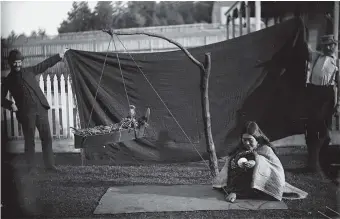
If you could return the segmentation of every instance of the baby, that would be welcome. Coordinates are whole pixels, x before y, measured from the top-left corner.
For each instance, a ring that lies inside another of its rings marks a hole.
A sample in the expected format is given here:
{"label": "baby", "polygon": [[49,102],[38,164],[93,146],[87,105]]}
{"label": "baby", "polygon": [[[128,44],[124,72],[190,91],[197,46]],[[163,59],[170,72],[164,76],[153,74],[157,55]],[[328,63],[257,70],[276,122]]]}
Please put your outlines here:
{"label": "baby", "polygon": [[138,126],[138,122],[135,117],[136,116],[136,112],[135,111],[136,107],[134,105],[130,105],[129,108],[129,115],[125,118],[122,119],[121,124],[121,128],[127,129],[130,128],[137,128]]}

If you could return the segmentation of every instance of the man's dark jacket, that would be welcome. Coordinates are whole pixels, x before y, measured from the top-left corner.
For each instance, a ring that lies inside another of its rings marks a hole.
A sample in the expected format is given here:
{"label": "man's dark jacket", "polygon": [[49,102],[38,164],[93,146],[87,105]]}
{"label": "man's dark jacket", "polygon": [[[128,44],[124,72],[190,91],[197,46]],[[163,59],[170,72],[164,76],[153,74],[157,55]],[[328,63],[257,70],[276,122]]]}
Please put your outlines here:
{"label": "man's dark jacket", "polygon": [[[21,69],[23,79],[35,94],[37,98],[46,110],[50,109],[49,104],[35,77],[35,76],[44,72],[49,68],[53,66],[61,60],[60,55],[58,54],[51,57],[36,65]],[[16,81],[16,73],[11,71],[6,78],[3,79],[2,86],[2,99],[1,106],[7,109],[11,109],[12,101],[5,98],[9,90],[13,97],[18,108],[19,113],[24,111],[23,106],[25,97],[22,93],[18,91],[17,86],[19,86]]]}

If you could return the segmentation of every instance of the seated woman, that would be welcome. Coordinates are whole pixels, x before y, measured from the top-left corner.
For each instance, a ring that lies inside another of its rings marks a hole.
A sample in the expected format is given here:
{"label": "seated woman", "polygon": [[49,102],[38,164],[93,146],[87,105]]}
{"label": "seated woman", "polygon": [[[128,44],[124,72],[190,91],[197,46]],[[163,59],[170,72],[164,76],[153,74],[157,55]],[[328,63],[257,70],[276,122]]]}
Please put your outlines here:
{"label": "seated woman", "polygon": [[277,200],[281,201],[285,185],[285,178],[283,166],[271,147],[271,143],[255,122],[247,122],[242,133],[240,145],[228,156],[225,165],[215,180],[213,186],[215,188],[223,188],[226,193],[226,200],[230,202],[234,202],[236,197],[240,198],[273,200]]}

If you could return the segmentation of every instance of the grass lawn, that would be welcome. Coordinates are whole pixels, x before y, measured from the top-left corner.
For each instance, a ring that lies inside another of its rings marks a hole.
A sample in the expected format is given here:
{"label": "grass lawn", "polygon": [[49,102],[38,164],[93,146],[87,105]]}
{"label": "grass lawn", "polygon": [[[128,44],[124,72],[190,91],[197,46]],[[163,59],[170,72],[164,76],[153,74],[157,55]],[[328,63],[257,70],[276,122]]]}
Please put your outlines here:
{"label": "grass lawn", "polygon": [[[289,210],[273,210],[251,211],[238,210],[220,211],[171,212],[141,213],[100,216],[92,214],[102,196],[109,187],[123,185],[137,185],[153,184],[164,185],[187,184],[211,184],[210,173],[206,166],[201,163],[189,163],[187,164],[170,164],[119,166],[60,166],[62,173],[55,174],[42,172],[35,179],[20,175],[21,179],[25,181],[26,188],[25,193],[27,195],[36,196],[41,210],[40,214],[37,218],[63,218],[67,217],[100,218],[198,218],[327,218],[318,213],[318,211],[325,212],[327,206],[336,210],[335,186],[327,180],[323,180],[316,174],[296,173],[286,169],[286,181],[299,188],[306,191],[310,194],[306,199],[300,200],[286,200]],[[222,167],[222,163],[218,166]]]}

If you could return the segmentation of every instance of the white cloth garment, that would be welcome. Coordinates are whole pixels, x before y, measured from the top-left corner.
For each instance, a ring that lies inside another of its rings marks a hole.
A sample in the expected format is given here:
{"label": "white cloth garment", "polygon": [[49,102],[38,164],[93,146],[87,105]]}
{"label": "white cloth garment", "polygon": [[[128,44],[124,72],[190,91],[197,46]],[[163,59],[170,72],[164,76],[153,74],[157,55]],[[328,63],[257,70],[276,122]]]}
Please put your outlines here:
{"label": "white cloth garment", "polygon": [[321,54],[313,54],[312,56],[312,60],[310,64],[310,70],[307,79],[307,83],[310,83],[315,85],[324,86],[335,85],[336,83],[335,78],[336,80],[336,73],[338,69],[336,65],[336,60],[334,56],[328,56]]}

